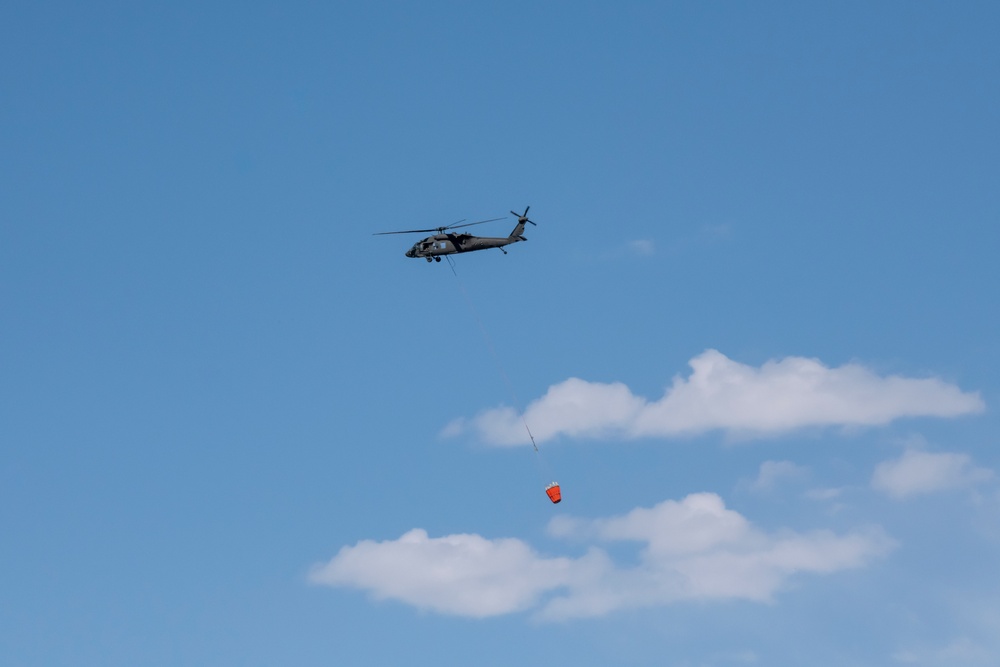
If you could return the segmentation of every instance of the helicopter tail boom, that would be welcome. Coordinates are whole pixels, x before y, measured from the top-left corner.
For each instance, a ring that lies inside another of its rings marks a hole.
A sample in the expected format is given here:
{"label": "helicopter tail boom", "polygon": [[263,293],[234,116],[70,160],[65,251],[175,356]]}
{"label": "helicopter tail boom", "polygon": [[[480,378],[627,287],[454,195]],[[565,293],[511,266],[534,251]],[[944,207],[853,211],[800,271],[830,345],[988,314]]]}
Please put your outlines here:
{"label": "helicopter tail boom", "polygon": [[526,207],[524,213],[520,214],[512,210],[510,214],[517,216],[518,219],[517,224],[508,237],[511,242],[521,241],[525,241],[528,239],[522,235],[525,228],[525,224],[529,223],[533,225],[537,224],[528,219],[527,215],[530,207]]}
{"label": "helicopter tail boom", "polygon": [[507,238],[512,242],[523,241],[528,239],[522,235],[525,227],[525,222],[519,222]]}

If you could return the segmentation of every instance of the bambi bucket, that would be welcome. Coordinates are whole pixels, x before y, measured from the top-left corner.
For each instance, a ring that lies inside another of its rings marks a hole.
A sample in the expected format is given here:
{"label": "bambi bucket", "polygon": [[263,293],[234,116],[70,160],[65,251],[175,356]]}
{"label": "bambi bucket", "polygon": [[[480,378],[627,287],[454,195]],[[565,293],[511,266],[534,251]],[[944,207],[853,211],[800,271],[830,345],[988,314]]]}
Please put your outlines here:
{"label": "bambi bucket", "polygon": [[555,504],[561,502],[561,492],[559,484],[555,482],[553,482],[547,486],[545,490],[551,502]]}

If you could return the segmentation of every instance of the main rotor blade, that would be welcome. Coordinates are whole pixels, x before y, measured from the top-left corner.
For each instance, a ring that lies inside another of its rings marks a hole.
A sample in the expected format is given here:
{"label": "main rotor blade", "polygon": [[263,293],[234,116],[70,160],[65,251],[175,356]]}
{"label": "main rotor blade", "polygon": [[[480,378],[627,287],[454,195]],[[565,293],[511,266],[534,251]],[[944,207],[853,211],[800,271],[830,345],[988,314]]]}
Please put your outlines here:
{"label": "main rotor blade", "polygon": [[447,230],[471,226],[499,220],[504,218],[495,218],[488,220],[480,221],[471,223],[461,224],[464,220],[460,220],[450,225],[436,228],[427,229],[409,230],[375,233],[372,235],[386,235],[395,234],[418,233],[425,233],[434,232],[443,233]]}
{"label": "main rotor blade", "polygon": [[434,229],[406,230],[402,231],[397,231],[377,233],[373,233],[373,235],[386,235],[395,234],[418,233],[435,232],[440,230],[442,228],[436,228]]}
{"label": "main rotor blade", "polygon": [[501,220],[504,218],[495,218],[493,219],[485,220],[471,223],[463,224],[454,224],[447,227],[441,228],[442,230],[459,228],[482,224],[495,221]]}

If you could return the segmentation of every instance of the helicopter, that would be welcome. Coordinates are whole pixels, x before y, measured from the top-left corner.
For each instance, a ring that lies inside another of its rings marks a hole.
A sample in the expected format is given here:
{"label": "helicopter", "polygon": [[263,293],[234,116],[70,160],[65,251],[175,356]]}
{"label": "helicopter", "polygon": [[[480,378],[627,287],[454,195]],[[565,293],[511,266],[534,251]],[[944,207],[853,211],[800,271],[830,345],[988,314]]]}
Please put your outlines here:
{"label": "helicopter", "polygon": [[464,220],[440,228],[386,232],[377,233],[372,235],[406,234],[411,233],[438,232],[434,235],[427,237],[417,242],[404,254],[408,257],[413,258],[423,257],[428,262],[435,261],[440,262],[442,256],[492,248],[498,248],[506,255],[505,245],[528,240],[522,235],[527,223],[537,225],[527,217],[529,205],[521,215],[511,210],[511,214],[517,217],[517,224],[508,237],[481,237],[466,233],[454,233],[449,230],[467,227],[503,219],[499,218],[463,224]]}

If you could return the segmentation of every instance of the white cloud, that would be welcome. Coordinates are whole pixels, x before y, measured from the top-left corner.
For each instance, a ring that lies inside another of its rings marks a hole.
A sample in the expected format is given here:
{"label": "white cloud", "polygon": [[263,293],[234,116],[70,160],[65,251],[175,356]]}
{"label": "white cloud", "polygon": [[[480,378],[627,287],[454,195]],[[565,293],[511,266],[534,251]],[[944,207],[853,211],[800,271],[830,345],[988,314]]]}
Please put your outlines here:
{"label": "white cloud", "polygon": [[[983,411],[985,405],[977,392],[963,392],[956,386],[935,378],[882,377],[856,363],[830,368],[815,359],[792,357],[767,362],[758,368],[733,361],[718,351],[708,350],[689,361],[693,372],[686,379],[677,375],[662,398],[654,402],[635,395],[622,383],[601,383],[572,378],[550,387],[545,395],[531,403],[523,414],[538,442],[561,436],[580,438],[618,437],[624,438],[687,436],[718,429],[746,437],[782,433],[810,426],[878,426],[903,417],[951,417]],[[456,420],[445,429],[450,436],[472,430],[486,442],[501,445],[527,444],[527,437],[519,414],[508,407],[485,411],[471,420]]]}
{"label": "white cloud", "polygon": [[636,239],[626,241],[603,251],[595,258],[606,261],[617,261],[634,257],[649,257],[656,254],[656,245],[654,241],[650,239]]}
{"label": "white cloud", "polygon": [[897,499],[902,499],[910,496],[970,486],[989,479],[994,475],[991,470],[973,465],[968,455],[955,453],[936,453],[924,452],[910,449],[904,452],[900,458],[882,462],[876,467],[872,480],[872,487]]}
{"label": "white cloud", "polygon": [[725,223],[721,224],[707,224],[702,226],[700,231],[702,239],[712,242],[730,240],[733,236],[733,228],[731,224]]}
{"label": "white cloud", "polygon": [[717,494],[702,493],[605,519],[555,518],[549,525],[552,536],[604,542],[632,541],[641,544],[638,566],[619,568],[602,548],[591,547],[582,558],[544,557],[519,539],[491,539],[466,534],[432,538],[418,528],[395,540],[376,542],[367,540],[343,548],[330,562],[315,567],[309,577],[314,583],[361,588],[377,599],[395,599],[419,608],[460,616],[485,617],[532,609],[545,619],[600,616],[620,609],[664,605],[680,601],[742,599],[767,602],[796,573],[826,574],[864,566],[893,547],[879,528],[839,535],[828,531],[767,533],[756,528],[742,515],[726,508]]}
{"label": "white cloud", "polygon": [[809,471],[807,467],[798,465],[790,461],[765,461],[760,466],[757,478],[750,484],[750,488],[755,491],[770,491],[782,480],[788,480],[801,479],[807,475]]}
{"label": "white cloud", "polygon": [[994,667],[1000,663],[1000,617],[996,590],[986,582],[979,582],[976,592],[956,590],[945,599],[936,601],[939,609],[943,607],[946,611],[945,617],[952,621],[948,624],[955,626],[954,636],[947,642],[935,641],[930,637],[924,636],[905,649],[895,652],[892,657],[897,663],[927,667],[953,667],[957,665],[964,667]]}
{"label": "white cloud", "polygon": [[631,253],[641,256],[652,256],[655,252],[655,245],[653,241],[646,239],[644,239],[629,241],[628,246]]}
{"label": "white cloud", "polygon": [[580,564],[564,558],[544,559],[522,541],[515,539],[489,540],[475,534],[460,534],[431,539],[423,529],[413,529],[396,540],[378,542],[364,540],[352,547],[345,547],[327,564],[315,567],[309,577],[314,583],[355,587],[367,590],[377,599],[396,599],[420,608],[455,615],[481,617],[515,612],[535,605],[539,593],[566,582],[571,570]]}
{"label": "white cloud", "polygon": [[991,648],[965,637],[961,637],[940,648],[925,648],[895,652],[892,657],[896,662],[909,665],[919,665],[927,667],[953,667],[960,664],[964,667],[983,666],[995,666],[1000,658],[998,654]]}
{"label": "white cloud", "polygon": [[840,496],[844,491],[843,487],[831,487],[829,488],[821,488],[811,489],[804,494],[807,499],[820,501],[825,500],[831,500]]}

